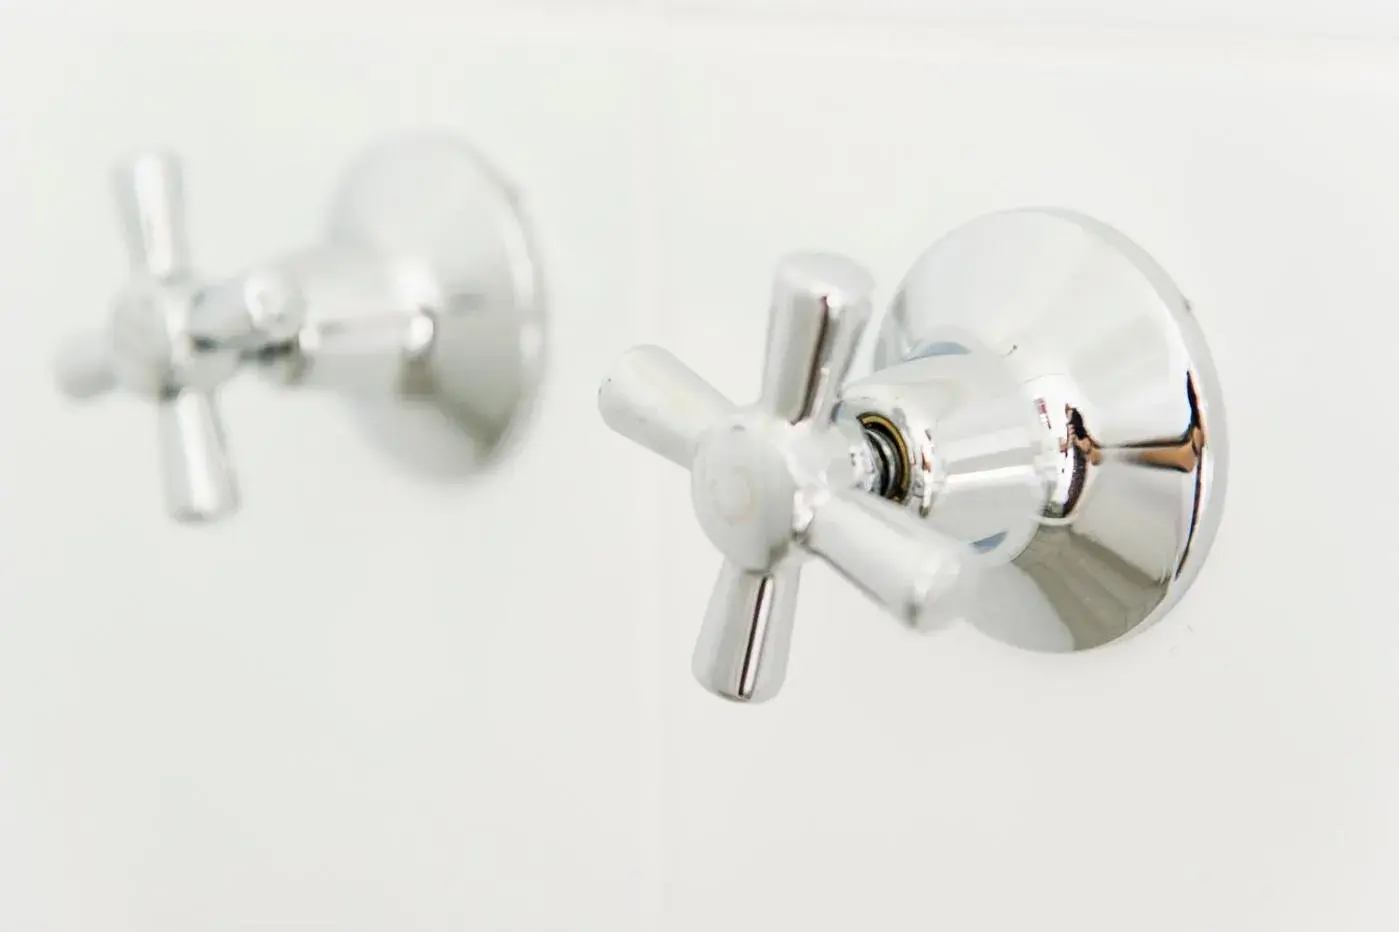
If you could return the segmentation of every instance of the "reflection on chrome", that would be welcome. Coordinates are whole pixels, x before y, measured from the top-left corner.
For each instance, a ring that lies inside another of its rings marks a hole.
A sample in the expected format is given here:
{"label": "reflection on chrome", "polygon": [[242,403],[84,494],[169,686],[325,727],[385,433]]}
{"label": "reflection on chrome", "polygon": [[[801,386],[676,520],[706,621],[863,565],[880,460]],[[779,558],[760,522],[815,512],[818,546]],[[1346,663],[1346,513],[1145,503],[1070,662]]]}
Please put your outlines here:
{"label": "reflection on chrome", "polygon": [[1121,449],[1126,452],[1124,459],[1131,464],[1148,468],[1171,470],[1190,474],[1193,482],[1192,502],[1186,536],[1174,576],[1178,577],[1186,564],[1198,529],[1201,523],[1201,514],[1208,486],[1205,469],[1208,432],[1201,412],[1194,375],[1187,372],[1185,378],[1186,395],[1190,411],[1190,422],[1179,436],[1161,440],[1124,445]]}
{"label": "reflection on chrome", "polygon": [[[1020,646],[1055,651],[1087,649],[1108,643],[1160,617],[1192,582],[1218,525],[1225,465],[1223,414],[1211,361],[1188,304],[1154,261],[1122,235],[1092,219],[1064,212],[1018,211],[986,216],[958,230],[926,252],[906,278],[881,334],[876,373],[848,388],[843,401],[868,417],[883,418],[927,442],[933,466],[914,470],[933,493],[920,503],[904,501],[932,526],[970,544],[983,572],[967,618],[987,633]],[[928,352],[956,345],[958,353]]]}

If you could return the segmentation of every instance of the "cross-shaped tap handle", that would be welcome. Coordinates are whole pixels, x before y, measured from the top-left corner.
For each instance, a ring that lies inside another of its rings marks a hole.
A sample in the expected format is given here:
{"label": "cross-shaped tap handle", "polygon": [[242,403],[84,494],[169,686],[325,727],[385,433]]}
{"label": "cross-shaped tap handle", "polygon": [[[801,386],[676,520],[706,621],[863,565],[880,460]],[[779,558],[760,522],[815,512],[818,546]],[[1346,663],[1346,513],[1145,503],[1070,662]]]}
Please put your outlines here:
{"label": "cross-shaped tap handle", "polygon": [[750,407],[737,407],[669,352],[656,347],[636,347],[621,357],[601,386],[599,404],[605,423],[629,439],[690,470],[692,500],[702,529],[726,559],[706,611],[692,669],[703,687],[735,701],[762,701],[777,693],[785,675],[802,557],[817,555],[893,614],[913,624],[962,574],[961,545],[934,532],[898,506],[879,497],[877,471],[860,429],[835,418],[839,394],[871,310],[873,279],[852,260],[825,254],[796,254],[780,262],[774,282],[760,399]]}
{"label": "cross-shaped tap handle", "polygon": [[199,338],[191,331],[191,316],[201,292],[191,267],[186,231],[183,186],[179,162],[169,153],[148,150],[119,163],[112,177],[119,220],[131,266],[131,278],[114,300],[109,328],[104,333],[73,338],[60,351],[57,364],[60,387],[72,397],[90,397],[120,386],[154,402],[158,413],[159,450],[167,504],[172,515],[183,521],[209,521],[236,509],[238,496],[234,474],[227,457],[222,425],[214,396],[215,389],[237,367],[237,351]]}

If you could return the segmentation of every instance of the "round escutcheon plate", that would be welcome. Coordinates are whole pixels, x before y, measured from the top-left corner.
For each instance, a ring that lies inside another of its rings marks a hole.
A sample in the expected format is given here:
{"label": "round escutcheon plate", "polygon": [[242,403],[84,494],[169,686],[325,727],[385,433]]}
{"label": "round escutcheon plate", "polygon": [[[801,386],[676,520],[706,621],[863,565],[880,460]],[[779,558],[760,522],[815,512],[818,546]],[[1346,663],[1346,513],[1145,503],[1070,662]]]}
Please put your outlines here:
{"label": "round escutcheon plate", "polygon": [[447,134],[421,133],[394,137],[367,150],[347,171],[333,200],[328,233],[329,241],[365,247],[387,261],[402,291],[424,295],[432,326],[431,348],[421,357],[406,360],[396,395],[366,394],[357,405],[369,430],[392,452],[428,473],[451,476],[474,472],[500,459],[530,411],[542,373],[544,342],[544,296],[537,251],[517,195],[499,173],[471,146]]}
{"label": "round escutcheon plate", "polygon": [[981,572],[967,620],[992,636],[1020,647],[1048,651],[1088,650],[1136,632],[1162,616],[1192,584],[1216,533],[1224,498],[1227,455],[1224,413],[1213,364],[1189,304],[1159,265],[1121,233],[1092,218],[1060,210],[1020,210],[984,216],[952,232],[926,252],[907,275],[879,334],[874,373],[844,393],[846,410],[885,421],[905,447],[909,469],[907,503],[933,526],[970,544]]}

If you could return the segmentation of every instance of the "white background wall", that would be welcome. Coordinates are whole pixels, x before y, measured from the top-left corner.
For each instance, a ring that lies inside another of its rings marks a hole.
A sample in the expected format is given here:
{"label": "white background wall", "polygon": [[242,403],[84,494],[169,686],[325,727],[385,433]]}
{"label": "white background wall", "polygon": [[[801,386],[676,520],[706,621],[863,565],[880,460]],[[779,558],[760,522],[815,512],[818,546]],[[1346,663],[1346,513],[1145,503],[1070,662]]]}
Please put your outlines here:
{"label": "white background wall", "polygon": [[[438,3],[247,3],[216,12],[163,0],[0,5],[0,590],[0,930],[322,930],[1047,930],[1156,932],[1378,930],[1399,926],[1399,543],[1392,367],[1399,361],[1399,172],[1399,12],[1372,0],[1309,4],[938,3],[624,2],[517,12]],[[1021,655],[962,630],[912,639],[823,570],[807,572],[791,680],[780,700],[756,710],[718,703],[689,681],[688,654],[717,561],[691,519],[682,476],[605,432],[594,412],[594,388],[611,357],[631,342],[663,341],[740,399],[756,388],[768,270],[778,253],[805,245],[844,250],[866,262],[889,290],[927,242],[981,211],[1052,203],[1086,210],[1130,233],[1170,269],[1197,306],[1226,388],[1234,468],[1224,525],[1209,564],[1186,602],[1144,638],[1086,657]],[[503,472],[456,488],[414,483],[368,443],[333,399],[281,396],[249,379],[225,394],[247,507],[218,528],[173,528],[160,511],[149,411],[127,398],[75,409],[55,397],[46,366],[60,334],[96,322],[123,269],[104,173],[111,157],[144,142],[169,142],[186,154],[196,258],[215,273],[313,236],[331,176],[358,145],[387,130],[428,124],[470,135],[516,177],[537,219],[554,293],[550,379],[529,443]]]}

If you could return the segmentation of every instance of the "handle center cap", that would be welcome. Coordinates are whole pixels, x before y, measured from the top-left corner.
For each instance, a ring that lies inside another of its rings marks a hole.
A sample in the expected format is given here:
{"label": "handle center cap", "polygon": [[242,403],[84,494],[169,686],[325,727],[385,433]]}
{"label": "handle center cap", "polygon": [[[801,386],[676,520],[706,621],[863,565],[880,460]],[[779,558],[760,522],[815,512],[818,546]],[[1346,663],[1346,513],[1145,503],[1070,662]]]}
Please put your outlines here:
{"label": "handle center cap", "polygon": [[792,539],[792,516],[796,486],[777,434],[768,424],[739,421],[718,426],[701,438],[692,468],[691,494],[699,522],[709,539],[727,558],[749,570],[768,569],[785,554]]}

